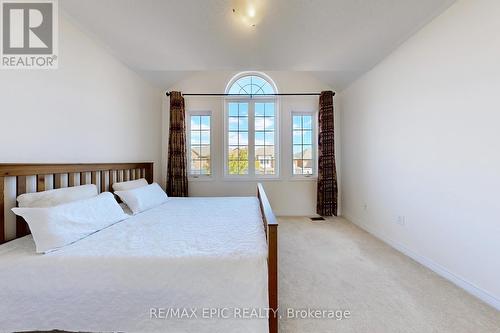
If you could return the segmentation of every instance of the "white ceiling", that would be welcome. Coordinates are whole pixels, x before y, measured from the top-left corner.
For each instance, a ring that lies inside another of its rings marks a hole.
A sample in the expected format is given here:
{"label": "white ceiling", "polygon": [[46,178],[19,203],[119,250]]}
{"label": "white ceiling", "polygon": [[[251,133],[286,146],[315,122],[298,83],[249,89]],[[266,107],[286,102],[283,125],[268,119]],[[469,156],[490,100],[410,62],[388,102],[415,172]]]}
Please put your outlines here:
{"label": "white ceiling", "polygon": [[254,28],[245,25],[232,12],[232,0],[59,0],[63,10],[85,30],[106,45],[113,54],[142,75],[164,88],[195,71],[234,70],[282,70],[311,72],[339,91],[381,60],[411,35],[452,4],[456,0],[268,0],[259,24]]}

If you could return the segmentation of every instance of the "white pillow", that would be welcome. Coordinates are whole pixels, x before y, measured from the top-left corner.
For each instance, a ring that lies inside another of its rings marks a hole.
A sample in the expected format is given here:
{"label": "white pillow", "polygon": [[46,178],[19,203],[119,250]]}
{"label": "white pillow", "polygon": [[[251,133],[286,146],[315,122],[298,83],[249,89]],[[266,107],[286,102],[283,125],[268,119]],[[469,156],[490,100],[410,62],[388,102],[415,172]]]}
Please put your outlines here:
{"label": "white pillow", "polygon": [[56,189],[33,193],[29,193],[23,194],[17,197],[17,200],[19,207],[50,207],[79,200],[95,197],[98,195],[98,190],[96,185],[92,184]]}
{"label": "white pillow", "polygon": [[126,191],[115,191],[114,193],[119,196],[122,201],[130,208],[134,215],[136,214],[155,207],[160,205],[168,201],[168,196],[163,190],[157,183],[153,183],[153,184],[146,186]]}
{"label": "white pillow", "polygon": [[46,253],[77,241],[89,235],[128,217],[119,205],[112,194],[107,191],[95,197],[88,199],[76,201],[52,207],[36,208],[13,208],[12,211],[17,215],[21,216],[25,219],[29,226],[35,242],[37,253]]}
{"label": "white pillow", "polygon": [[121,182],[114,183],[112,186],[114,191],[123,191],[130,190],[148,185],[148,183],[146,179],[142,178],[141,179],[129,181]]}

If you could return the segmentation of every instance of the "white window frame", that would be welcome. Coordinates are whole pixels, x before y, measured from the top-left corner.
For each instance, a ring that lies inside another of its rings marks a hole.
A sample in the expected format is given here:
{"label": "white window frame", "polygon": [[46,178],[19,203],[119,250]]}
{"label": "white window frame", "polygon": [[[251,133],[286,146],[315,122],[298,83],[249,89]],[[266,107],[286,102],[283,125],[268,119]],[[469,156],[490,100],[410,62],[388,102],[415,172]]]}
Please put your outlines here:
{"label": "white window frame", "polygon": [[[188,179],[191,181],[209,181],[214,179],[215,170],[214,169],[214,120],[213,116],[212,111],[202,110],[188,110],[186,114],[187,118],[186,125],[188,149],[187,164],[188,162]],[[210,175],[196,174],[191,174],[191,116],[210,116]]]}
{"label": "white window frame", "polygon": [[[279,99],[276,97],[253,95],[242,95],[240,96],[227,96],[224,101],[224,154],[223,152],[224,159],[223,163],[224,175],[224,180],[248,181],[264,179],[280,180],[280,173],[281,158],[280,149],[281,145],[280,132],[281,128],[280,113],[280,106]],[[275,175],[259,175],[255,174],[255,102],[275,102]],[[231,102],[248,103],[248,118],[249,122],[248,135],[249,163],[248,174],[244,175],[231,175],[228,171],[228,154],[229,144],[228,140],[229,126],[228,122],[229,116],[229,109],[228,104]],[[233,84],[241,78],[247,76],[257,76],[268,82],[272,87],[275,93],[278,93],[278,89],[274,81],[266,73],[251,71],[245,71],[237,74],[229,81],[224,92],[228,93]]]}
{"label": "white window frame", "polygon": [[[318,111],[314,110],[308,110],[306,111],[292,111],[290,118],[291,155],[290,162],[290,169],[291,175],[293,180],[312,180],[317,179],[318,175],[318,169],[317,171],[318,161],[318,120],[317,122],[318,115]],[[294,147],[293,138],[293,116],[305,116],[312,116],[312,153],[313,173],[309,175],[299,174],[294,174],[294,167],[293,160],[294,162],[293,145]]]}
{"label": "white window frame", "polygon": [[[275,180],[280,179],[280,135],[279,137],[280,129],[279,104],[278,99],[267,96],[257,96],[255,95],[251,97],[243,95],[241,96],[227,96],[224,103],[224,178],[228,180],[236,180],[247,181],[265,179],[271,179]],[[271,102],[275,104],[275,127],[274,131],[275,157],[275,175],[261,175],[255,173],[255,102],[262,103]],[[229,174],[228,167],[228,158],[229,140],[228,136],[229,132],[229,103],[248,103],[248,136],[249,163],[248,174],[240,175]],[[240,78],[249,74],[245,74],[237,78]],[[257,74],[251,74],[252,75],[259,75]]]}

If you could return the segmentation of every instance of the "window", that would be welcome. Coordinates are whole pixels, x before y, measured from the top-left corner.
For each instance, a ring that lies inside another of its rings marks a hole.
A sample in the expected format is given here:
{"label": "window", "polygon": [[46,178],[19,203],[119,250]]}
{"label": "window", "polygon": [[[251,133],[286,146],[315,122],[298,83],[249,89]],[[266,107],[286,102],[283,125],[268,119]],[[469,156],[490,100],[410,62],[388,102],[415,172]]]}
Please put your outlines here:
{"label": "window", "polygon": [[276,96],[271,96],[277,92],[269,78],[256,75],[240,75],[230,84],[226,90],[229,95],[226,99],[227,139],[226,175],[232,177],[242,176],[253,177],[275,177],[278,173],[278,155],[277,137],[278,133],[277,120],[277,105]]}
{"label": "window", "polygon": [[315,135],[314,117],[314,113],[292,113],[292,125],[293,137],[292,141],[293,147],[293,175],[297,175],[310,176],[315,174],[315,157],[316,147],[314,139]]}
{"label": "window", "polygon": [[211,112],[189,112],[188,130],[189,134],[189,172],[190,176],[197,178],[201,176],[210,176],[212,172],[211,167]]}
{"label": "window", "polygon": [[275,103],[255,103],[255,173],[261,175],[271,175],[275,174],[275,163],[276,159],[275,152],[275,137],[276,139],[275,130]]}
{"label": "window", "polygon": [[272,94],[277,93],[271,84],[271,83],[262,77],[255,75],[245,75],[236,80],[230,87],[227,93],[233,95],[261,95]]}
{"label": "window", "polygon": [[249,115],[248,114],[248,103],[229,103],[229,119],[228,123],[229,127],[228,142],[229,142],[228,161],[228,173],[234,175],[241,175],[248,174],[249,159],[248,152],[249,141],[248,136],[249,131],[248,122]]}

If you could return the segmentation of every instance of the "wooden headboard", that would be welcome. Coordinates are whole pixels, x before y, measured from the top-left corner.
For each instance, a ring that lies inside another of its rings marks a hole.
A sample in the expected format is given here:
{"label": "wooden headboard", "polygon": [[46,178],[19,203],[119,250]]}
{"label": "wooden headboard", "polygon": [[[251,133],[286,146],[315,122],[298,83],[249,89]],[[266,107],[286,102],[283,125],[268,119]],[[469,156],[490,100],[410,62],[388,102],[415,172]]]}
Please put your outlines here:
{"label": "wooden headboard", "polygon": [[[16,197],[27,192],[27,177],[35,177],[36,191],[38,192],[50,189],[54,188],[69,187],[91,183],[97,185],[100,192],[108,191],[113,183],[118,182],[144,178],[151,184],[153,181],[153,162],[143,162],[139,163],[105,163],[83,164],[0,164],[0,244],[6,242],[5,225],[5,220],[6,213],[10,208],[6,207],[5,194],[5,181],[11,177],[15,180]],[[23,218],[16,217],[16,226],[15,239],[29,234],[29,229]],[[52,183],[51,188],[47,188],[47,183]]]}

